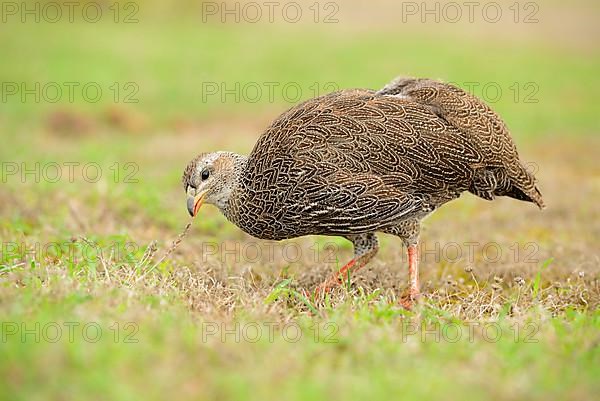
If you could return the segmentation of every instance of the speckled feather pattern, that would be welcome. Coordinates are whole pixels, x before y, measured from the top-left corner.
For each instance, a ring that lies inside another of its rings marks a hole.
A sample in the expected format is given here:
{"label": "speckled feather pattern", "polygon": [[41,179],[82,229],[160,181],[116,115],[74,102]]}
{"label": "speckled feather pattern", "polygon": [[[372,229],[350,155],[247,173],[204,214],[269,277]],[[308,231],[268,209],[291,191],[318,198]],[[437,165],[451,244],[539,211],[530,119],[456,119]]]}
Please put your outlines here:
{"label": "speckled feather pattern", "polygon": [[[340,235],[349,238],[364,253],[364,243],[376,248],[376,238],[368,234],[379,231],[398,235],[407,243],[417,243],[420,220],[445,203],[457,198],[465,190],[490,201],[496,196],[506,196],[533,202],[543,208],[542,197],[535,185],[535,179],[523,166],[505,124],[496,113],[479,99],[454,86],[432,80],[411,78],[396,80],[378,92],[369,90],[345,90],[309,100],[290,109],[274,121],[261,136],[249,156],[239,160],[236,183],[222,211],[227,218],[246,232],[258,238],[278,240],[311,234]],[[184,174],[184,187],[192,182],[197,160],[190,163]]]}

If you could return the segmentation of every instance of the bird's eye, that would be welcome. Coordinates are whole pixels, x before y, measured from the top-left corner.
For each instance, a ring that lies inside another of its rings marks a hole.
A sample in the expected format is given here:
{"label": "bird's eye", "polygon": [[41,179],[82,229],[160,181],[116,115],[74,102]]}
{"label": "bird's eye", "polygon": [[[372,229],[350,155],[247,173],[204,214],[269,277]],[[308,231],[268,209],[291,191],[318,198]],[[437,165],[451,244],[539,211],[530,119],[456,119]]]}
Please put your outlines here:
{"label": "bird's eye", "polygon": [[203,181],[208,179],[209,177],[209,171],[207,170],[203,170],[201,174],[201,178]]}

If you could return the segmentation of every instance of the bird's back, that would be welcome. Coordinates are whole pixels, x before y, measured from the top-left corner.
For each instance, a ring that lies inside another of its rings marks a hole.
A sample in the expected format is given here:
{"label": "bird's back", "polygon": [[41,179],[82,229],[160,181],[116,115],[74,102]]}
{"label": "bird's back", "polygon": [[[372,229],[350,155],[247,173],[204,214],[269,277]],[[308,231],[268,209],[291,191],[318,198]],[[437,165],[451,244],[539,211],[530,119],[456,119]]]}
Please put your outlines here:
{"label": "bird's back", "polygon": [[482,100],[453,85],[429,79],[401,78],[393,81],[376,93],[386,96],[395,96],[411,100],[427,106],[437,115],[467,134],[485,160],[485,165],[476,172],[471,192],[483,198],[491,200],[496,195],[503,195],[533,202],[540,208],[544,207],[542,196],[535,184],[535,177],[521,163],[517,150],[505,122]]}

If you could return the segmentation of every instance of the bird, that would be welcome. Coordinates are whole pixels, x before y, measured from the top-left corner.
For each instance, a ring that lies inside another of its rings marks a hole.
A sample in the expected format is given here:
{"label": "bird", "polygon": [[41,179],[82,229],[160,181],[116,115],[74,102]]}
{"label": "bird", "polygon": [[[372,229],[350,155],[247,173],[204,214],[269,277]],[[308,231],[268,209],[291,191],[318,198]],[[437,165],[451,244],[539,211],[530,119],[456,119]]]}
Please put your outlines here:
{"label": "bird", "polygon": [[485,102],[455,85],[428,78],[397,78],[380,89],[345,89],[313,98],[292,107],[273,121],[260,136],[248,156],[226,151],[202,153],[187,164],[182,179],[190,215],[194,218],[203,204],[215,205],[228,220],[253,237],[268,240],[282,240],[308,235],[342,236],[353,243],[354,258],[317,287],[316,292],[325,293],[338,285],[353,272],[365,266],[379,250],[378,233],[391,234],[401,239],[408,253],[408,290],[399,300],[409,310],[420,297],[418,245],[422,220],[443,205],[468,192],[486,200],[504,196],[533,203],[543,210],[545,205],[535,177],[521,160],[506,124]]}

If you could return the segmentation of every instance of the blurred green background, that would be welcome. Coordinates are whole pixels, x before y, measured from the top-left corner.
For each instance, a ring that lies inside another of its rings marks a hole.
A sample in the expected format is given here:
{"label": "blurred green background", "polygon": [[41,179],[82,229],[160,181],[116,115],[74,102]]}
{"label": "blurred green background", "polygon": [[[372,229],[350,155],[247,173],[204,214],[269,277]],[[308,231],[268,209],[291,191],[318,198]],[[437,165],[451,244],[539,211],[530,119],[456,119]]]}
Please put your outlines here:
{"label": "blurred green background", "polygon": [[[60,7],[62,18],[51,24],[56,2],[33,2],[26,7],[34,11],[37,4],[41,17],[39,24],[20,4],[17,10],[4,10],[0,39],[3,56],[0,71],[2,83],[24,83],[26,88],[55,82],[65,90],[56,103],[52,87],[38,104],[33,95],[4,93],[0,117],[7,134],[32,135],[43,128],[49,114],[62,108],[71,109],[95,121],[116,104],[145,122],[142,126],[125,126],[151,133],[171,129],[180,120],[202,120],[241,115],[273,114],[303,99],[336,88],[358,87],[379,88],[395,76],[408,75],[439,78],[466,87],[475,82],[473,92],[489,101],[506,118],[516,136],[595,134],[598,128],[594,96],[598,89],[598,61],[596,13],[597,1],[562,2],[550,0],[532,8],[535,3],[493,2],[500,7],[501,19],[494,23],[492,9],[481,3],[471,11],[463,5],[457,9],[444,2],[300,2],[297,9],[284,2],[270,8],[259,2],[237,3],[186,1],[171,3],[150,0],[139,4],[104,2],[96,23],[97,7],[86,8],[84,1],[73,8],[73,23],[67,6]],[[97,102],[87,101],[82,93],[85,83],[95,83],[104,91]],[[66,91],[66,82],[79,83],[72,104]],[[209,92],[216,85],[233,91],[229,94]],[[272,100],[265,82],[274,84]],[[284,85],[293,84],[286,97]],[[457,22],[453,22],[456,11],[461,13]],[[257,95],[254,86],[259,86],[263,93]],[[302,89],[298,97],[293,88]]]}
{"label": "blurred green background", "polygon": [[[452,2],[412,2],[374,1],[265,3],[180,1],[175,3],[150,0],[143,2],[77,2],[69,7],[63,2],[3,3],[0,43],[2,58],[0,65],[1,99],[0,110],[1,160],[16,162],[98,162],[102,167],[104,184],[123,198],[142,203],[156,218],[169,220],[166,208],[174,198],[180,172],[195,153],[227,147],[246,154],[259,134],[278,114],[302,100],[337,89],[357,87],[378,89],[398,75],[438,78],[455,83],[487,101],[505,118],[517,142],[597,135],[600,127],[596,95],[600,89],[597,72],[600,66],[596,1],[498,2],[469,5]],[[136,163],[139,185],[116,185],[108,170],[116,163]],[[18,175],[2,181],[9,187],[44,191],[45,181],[34,184]],[[77,184],[60,188],[85,196]],[[172,213],[174,225],[185,213]],[[166,194],[153,191],[155,187],[167,188]]]}

